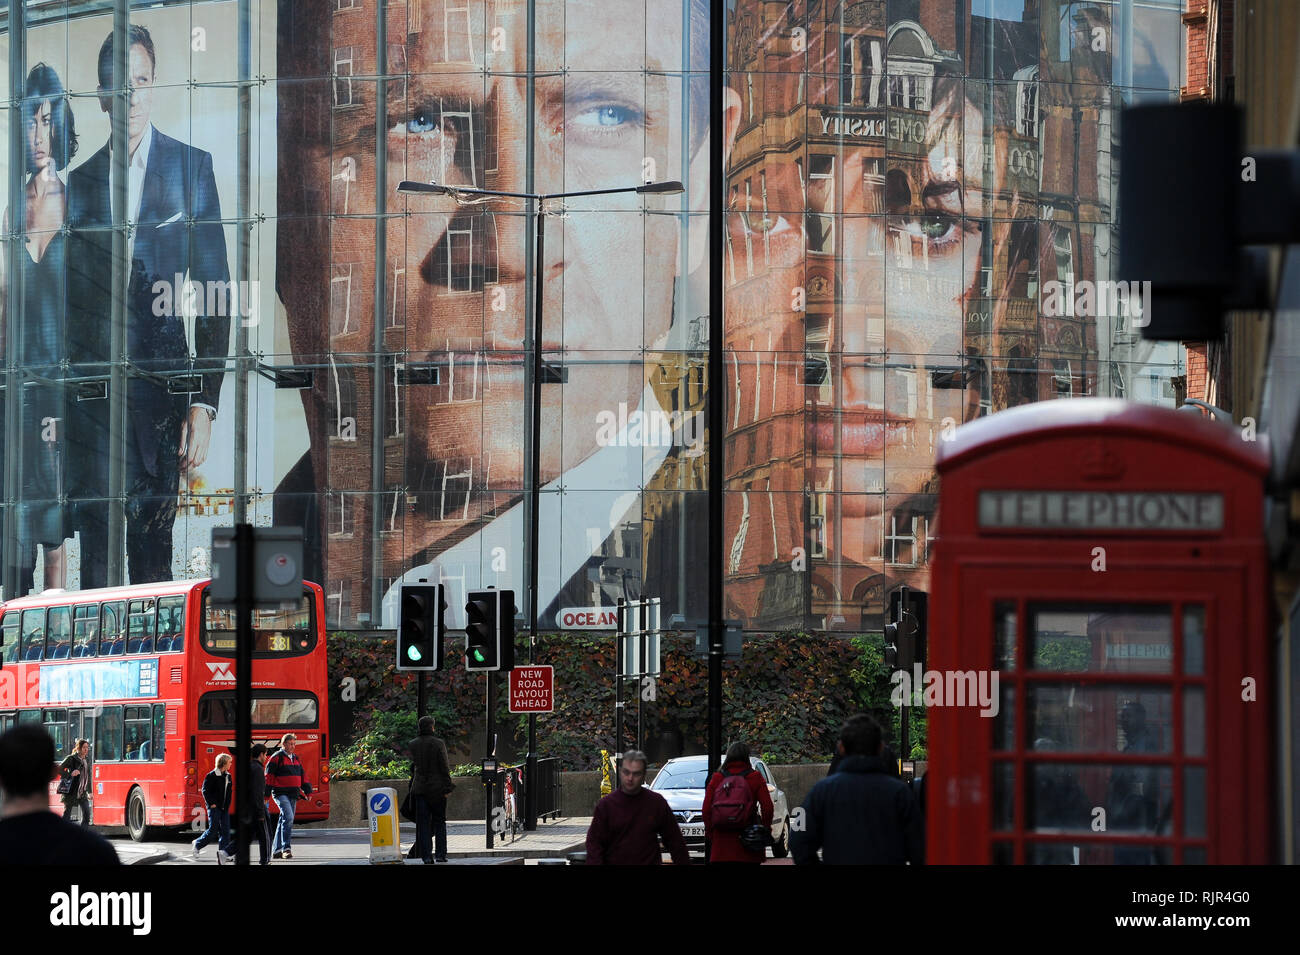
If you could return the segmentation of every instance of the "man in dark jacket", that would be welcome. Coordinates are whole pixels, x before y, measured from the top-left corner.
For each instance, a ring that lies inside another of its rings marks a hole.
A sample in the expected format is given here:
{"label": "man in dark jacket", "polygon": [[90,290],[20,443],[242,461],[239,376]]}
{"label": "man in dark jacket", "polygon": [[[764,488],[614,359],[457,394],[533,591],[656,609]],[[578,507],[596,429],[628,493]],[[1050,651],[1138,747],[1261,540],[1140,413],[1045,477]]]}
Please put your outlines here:
{"label": "man in dark jacket", "polygon": [[221,753],[216,758],[214,770],[208,773],[202,784],[202,791],[208,817],[208,827],[192,845],[193,856],[197,860],[203,847],[216,838],[218,845],[217,862],[221,865],[234,859],[234,847],[231,832],[229,813],[233,788],[232,776],[226,771],[233,758],[227,753]]}
{"label": "man in dark jacket", "polygon": [[407,743],[413,762],[413,778],[411,792],[415,803],[417,822],[415,853],[427,864],[447,861],[446,798],[453,788],[445,746],[442,740],[434,735],[434,719],[430,716],[423,716],[419,722],[419,736]]}
{"label": "man in dark jacket", "polygon": [[17,726],[0,737],[0,866],[66,865],[120,865],[114,847],[98,833],[60,818],[49,810],[49,784],[55,773],[55,745],[49,734],[41,725]]}
{"label": "man in dark jacket", "polygon": [[268,759],[266,746],[262,743],[255,743],[250,750],[252,758],[248,776],[253,817],[252,821],[253,831],[259,845],[259,864],[268,865],[270,860],[270,838],[267,824],[265,768]]}
{"label": "man in dark jacket", "polygon": [[639,750],[624,752],[619,772],[620,787],[597,804],[586,839],[587,865],[659,865],[662,854],[661,839],[675,865],[690,865],[689,854],[676,819],[662,795],[643,786],[648,758]]}
{"label": "man in dark jacket", "polygon": [[889,774],[882,759],[882,729],[874,719],[866,715],[852,717],[841,729],[838,749],[842,757],[835,774],[818,781],[804,801],[802,830],[791,829],[792,853],[796,864],[923,864],[924,858],[921,817],[910,789],[901,780]]}

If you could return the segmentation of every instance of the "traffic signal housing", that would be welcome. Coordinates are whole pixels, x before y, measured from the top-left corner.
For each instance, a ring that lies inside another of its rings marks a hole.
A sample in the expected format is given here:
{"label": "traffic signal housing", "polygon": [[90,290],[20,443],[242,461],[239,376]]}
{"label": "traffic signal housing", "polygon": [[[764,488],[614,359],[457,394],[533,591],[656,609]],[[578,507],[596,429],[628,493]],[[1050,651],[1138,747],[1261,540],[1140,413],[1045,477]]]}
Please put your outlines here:
{"label": "traffic signal housing", "polygon": [[447,607],[443,584],[430,585],[402,585],[400,590],[397,644],[397,670],[436,672],[442,668],[445,630],[444,613]]}
{"label": "traffic signal housing", "polygon": [[465,663],[466,671],[492,671],[512,669],[514,664],[515,614],[514,591],[489,589],[470,592],[466,608],[467,613]]}

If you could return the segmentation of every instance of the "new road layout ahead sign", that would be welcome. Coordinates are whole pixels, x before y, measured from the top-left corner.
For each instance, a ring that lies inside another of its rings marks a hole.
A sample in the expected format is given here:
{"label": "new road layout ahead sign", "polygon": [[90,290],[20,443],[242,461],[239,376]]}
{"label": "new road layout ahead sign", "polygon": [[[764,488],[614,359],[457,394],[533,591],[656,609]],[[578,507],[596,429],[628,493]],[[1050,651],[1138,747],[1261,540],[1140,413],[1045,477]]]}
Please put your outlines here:
{"label": "new road layout ahead sign", "polygon": [[553,666],[517,666],[510,671],[510,688],[508,708],[510,713],[553,713]]}

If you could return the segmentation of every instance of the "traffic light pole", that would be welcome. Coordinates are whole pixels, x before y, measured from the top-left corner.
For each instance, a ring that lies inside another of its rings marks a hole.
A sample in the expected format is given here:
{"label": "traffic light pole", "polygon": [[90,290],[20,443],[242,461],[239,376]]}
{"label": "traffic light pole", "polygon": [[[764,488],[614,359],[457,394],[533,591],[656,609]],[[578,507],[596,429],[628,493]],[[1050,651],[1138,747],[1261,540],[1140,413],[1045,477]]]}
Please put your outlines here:
{"label": "traffic light pole", "polygon": [[[709,651],[708,674],[708,736],[710,768],[720,764],[722,744],[722,666],[724,646],[724,501],[725,397],[726,393],[723,312],[724,239],[727,226],[724,195],[725,173],[723,135],[710,136],[709,297],[708,423],[708,498],[709,516],[708,539],[708,615]],[[726,62],[726,5],[721,5],[721,16],[710,17],[711,62],[714,66],[710,82],[710,128],[716,132],[724,129],[723,86],[727,81],[721,68]]]}
{"label": "traffic light pole", "polygon": [[[235,779],[249,773],[251,764],[251,696],[253,631],[252,620],[254,585],[254,530],[252,524],[240,523],[234,527],[234,541],[238,579],[235,608],[237,633],[235,666],[236,686],[236,726]],[[247,866],[250,862],[250,842],[252,818],[251,787],[247,785],[236,785],[236,865]]]}
{"label": "traffic light pole", "polygon": [[[538,637],[539,599],[539,523],[541,475],[540,456],[542,397],[541,393],[542,373],[544,250],[544,227],[545,217],[541,199],[537,199],[535,211],[536,230],[535,277],[531,375],[531,436],[529,540],[529,664],[534,663],[534,650]],[[525,783],[524,787],[525,831],[534,831],[537,827],[536,769],[537,765],[536,740],[536,714],[528,714],[528,747],[525,762]]]}
{"label": "traffic light pole", "polygon": [[486,848],[491,851],[494,847],[494,834],[492,826],[493,795],[494,773],[489,773],[486,767],[487,760],[493,759],[495,752],[495,737],[494,714],[496,704],[494,674],[490,671],[485,673],[486,681],[486,721],[485,760],[483,774],[485,806],[485,828]]}
{"label": "traffic light pole", "polygon": [[[903,698],[900,714],[901,719],[900,736],[900,748],[899,759],[908,759],[910,752],[910,694],[906,694]],[[900,634],[906,633],[908,625],[907,621],[910,613],[910,604],[906,585],[900,586],[899,617],[898,621]],[[900,663],[907,667],[911,665],[911,659],[904,660],[900,652]]]}
{"label": "traffic light pole", "polygon": [[427,682],[428,676],[425,671],[418,672],[417,693],[417,718],[423,718],[427,713]]}

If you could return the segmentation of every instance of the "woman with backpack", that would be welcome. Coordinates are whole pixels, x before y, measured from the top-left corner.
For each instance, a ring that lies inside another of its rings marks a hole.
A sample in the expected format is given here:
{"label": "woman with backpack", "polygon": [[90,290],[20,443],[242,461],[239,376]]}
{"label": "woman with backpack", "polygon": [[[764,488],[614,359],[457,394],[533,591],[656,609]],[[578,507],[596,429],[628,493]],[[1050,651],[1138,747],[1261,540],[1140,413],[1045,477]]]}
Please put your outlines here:
{"label": "woman with backpack", "polygon": [[761,864],[766,858],[766,845],[756,845],[752,835],[745,836],[745,830],[759,825],[770,834],[774,810],[772,801],[762,775],[751,766],[749,746],[742,742],[735,742],[728,748],[721,770],[713,774],[708,783],[703,804],[703,813],[706,835],[711,847],[708,862],[712,864]]}

